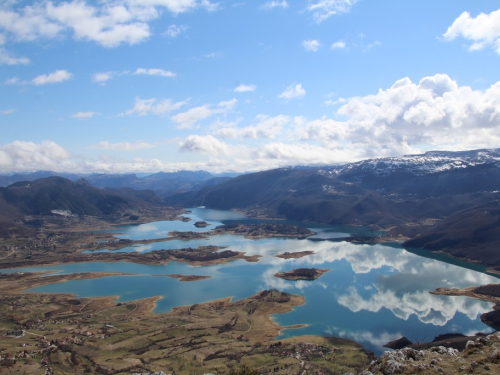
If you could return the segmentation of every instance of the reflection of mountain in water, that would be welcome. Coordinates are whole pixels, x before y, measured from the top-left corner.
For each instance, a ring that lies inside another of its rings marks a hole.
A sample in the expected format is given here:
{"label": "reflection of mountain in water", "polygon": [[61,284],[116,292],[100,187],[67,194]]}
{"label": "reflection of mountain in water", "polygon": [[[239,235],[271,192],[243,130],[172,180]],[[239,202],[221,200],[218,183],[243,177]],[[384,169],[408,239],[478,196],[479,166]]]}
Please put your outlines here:
{"label": "reflection of mountain in water", "polygon": [[[194,272],[192,267],[173,262],[165,266],[156,266],[125,263],[101,263],[71,264],[37,268],[32,270],[64,270],[68,272],[119,272],[141,274],[133,277],[118,276],[92,280],[67,282],[34,289],[38,292],[78,293],[83,296],[118,295],[122,302],[157,295],[164,297],[158,303],[157,312],[168,311],[174,306],[191,304],[231,296],[237,299],[248,297],[261,290],[273,288],[305,296],[306,304],[297,308],[292,312],[274,317],[280,325],[308,324],[308,328],[284,331],[285,336],[307,334],[332,334],[351,338],[380,354],[382,345],[403,335],[417,342],[424,337],[433,338],[439,334],[458,331],[465,334],[491,330],[479,321],[478,315],[491,309],[490,303],[459,297],[448,297],[428,294],[437,287],[460,288],[497,282],[497,278],[474,270],[413,254],[393,244],[361,245],[343,242],[315,241],[281,238],[249,240],[241,236],[215,236],[203,241],[204,245],[224,245],[234,251],[243,251],[250,255],[262,255],[258,263],[236,261],[223,265],[200,267]],[[122,237],[157,238],[171,229],[192,230],[192,222],[185,223],[177,221],[121,227]],[[297,268],[323,268],[332,270],[315,281],[289,281],[272,277],[276,273]],[[194,274],[212,277],[195,283],[182,283],[175,279],[148,276],[156,274]],[[281,259],[275,256],[284,252],[313,251],[314,254],[294,259]],[[193,209],[192,220],[202,219],[215,226],[219,222],[207,219],[204,209]],[[179,246],[189,247],[201,241],[183,241]],[[223,211],[211,213],[219,220],[224,220]],[[144,246],[141,250],[150,251]],[[164,242],[169,245],[175,241]]]}

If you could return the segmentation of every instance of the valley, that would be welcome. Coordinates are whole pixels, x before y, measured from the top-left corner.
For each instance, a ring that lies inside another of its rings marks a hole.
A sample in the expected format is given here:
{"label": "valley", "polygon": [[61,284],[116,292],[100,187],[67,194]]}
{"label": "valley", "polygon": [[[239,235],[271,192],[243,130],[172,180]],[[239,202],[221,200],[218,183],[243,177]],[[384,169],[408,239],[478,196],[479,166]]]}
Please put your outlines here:
{"label": "valley", "polygon": [[[498,193],[480,175],[487,172],[495,182],[497,160],[494,152],[481,150],[462,157],[468,164],[454,170],[446,160],[457,155],[431,155],[418,159],[428,167],[424,169],[412,157],[395,162],[366,162],[343,167],[308,169],[292,168],[255,173],[224,180],[180,194],[171,193],[163,203],[156,192],[100,189],[84,181],[73,182],[57,177],[18,183],[0,190],[2,239],[0,243],[1,295],[7,309],[0,324],[5,333],[19,331],[16,325],[38,319],[44,328],[27,331],[43,336],[49,321],[65,322],[63,328],[49,330],[52,336],[47,347],[27,354],[32,360],[2,362],[10,371],[39,369],[40,357],[58,373],[96,372],[113,374],[164,370],[188,373],[196,368],[224,373],[244,365],[275,373],[357,371],[367,367],[372,352],[380,356],[385,343],[407,335],[416,342],[457,331],[469,335],[491,332],[497,325],[496,311],[491,312],[492,297],[476,297],[470,287],[498,283],[497,273]],[[15,337],[0,337],[1,356],[5,361],[15,348]],[[477,179],[475,188],[460,183],[473,177]],[[88,339],[79,338],[82,327],[93,334]],[[453,192],[444,188],[449,184],[455,184]],[[317,354],[297,357],[296,352]],[[439,293],[428,293],[440,287]]]}

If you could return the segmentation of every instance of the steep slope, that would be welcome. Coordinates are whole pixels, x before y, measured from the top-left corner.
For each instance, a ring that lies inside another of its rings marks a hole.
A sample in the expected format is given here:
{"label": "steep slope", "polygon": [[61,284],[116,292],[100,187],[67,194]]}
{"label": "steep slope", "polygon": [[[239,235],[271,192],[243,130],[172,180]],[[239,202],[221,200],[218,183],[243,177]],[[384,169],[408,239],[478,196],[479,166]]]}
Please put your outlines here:
{"label": "steep slope", "polygon": [[482,191],[490,191],[497,190],[500,185],[500,148],[491,150],[479,150],[459,152],[448,152],[434,151],[419,155],[413,155],[401,157],[373,159],[321,171],[323,175],[344,181],[358,184],[366,189],[379,191],[385,194],[416,195],[422,197],[439,196],[445,194],[467,194]]}
{"label": "steep slope", "polygon": [[402,244],[406,247],[413,247],[422,248],[435,251],[437,250],[445,252],[456,257],[469,259],[490,266],[500,265],[500,253],[498,245],[500,242],[500,199],[500,194],[497,194],[497,200],[492,200],[485,204],[481,204],[458,212],[443,220],[434,226],[426,230],[421,234]]}
{"label": "steep slope", "polygon": [[310,169],[278,169],[236,177],[219,185],[202,188],[197,194],[172,197],[180,202],[222,209],[241,209],[252,215],[264,215],[302,221],[313,221],[334,224],[348,224],[371,225],[383,228],[392,228],[390,233],[395,236],[402,235],[411,238],[404,246],[444,251],[454,256],[479,261],[487,265],[500,267],[500,209],[499,205],[500,169],[500,149],[462,152],[430,152],[420,155],[369,160],[338,167]]}
{"label": "steep slope", "polygon": [[115,191],[107,191],[93,187],[83,179],[75,182],[59,177],[50,177],[29,182],[18,182],[5,188],[0,188],[0,201],[12,217],[19,217],[23,215],[51,215],[53,210],[67,210],[74,214],[98,216],[111,214],[121,210],[146,204],[143,200]]}

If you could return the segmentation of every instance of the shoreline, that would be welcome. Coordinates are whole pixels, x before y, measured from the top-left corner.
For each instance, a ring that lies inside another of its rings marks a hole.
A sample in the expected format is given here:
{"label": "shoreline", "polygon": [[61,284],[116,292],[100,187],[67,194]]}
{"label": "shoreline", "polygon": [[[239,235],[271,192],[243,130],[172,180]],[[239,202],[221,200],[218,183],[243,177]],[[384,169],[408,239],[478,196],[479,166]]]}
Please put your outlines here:
{"label": "shoreline", "polygon": [[[167,369],[181,373],[188,371],[229,371],[231,358],[243,358],[268,373],[278,364],[286,369],[281,374],[299,371],[302,363],[291,357],[278,353],[304,353],[301,361],[331,371],[330,364],[311,354],[321,351],[344,359],[345,364],[352,358],[350,349],[359,351],[361,346],[348,340],[301,336],[280,340],[278,345],[276,339],[283,330],[303,327],[303,325],[281,326],[273,319],[276,314],[284,314],[305,303],[303,296],[275,291],[263,291],[237,301],[228,297],[187,305],[173,307],[170,312],[158,313],[154,312],[161,297],[157,296],[126,302],[118,302],[119,296],[91,297],[77,297],[71,294],[51,293],[28,293],[19,291],[28,286],[48,284],[69,279],[86,279],[115,275],[117,273],[87,273],[49,276],[40,278],[41,273],[0,274],[0,311],[4,314],[17,305],[14,320],[22,333],[17,339],[0,335],[0,345],[7,351],[20,358],[27,351],[37,348],[33,359],[28,358],[12,363],[12,371],[22,373],[32,365],[39,366],[41,358],[59,374],[68,374],[85,372],[100,373],[110,371],[129,373],[144,372],[143,362],[149,368]],[[363,352],[362,357],[356,357],[352,366],[344,365],[342,373],[368,364],[371,358]],[[0,323],[0,329],[7,332],[12,331],[12,322],[3,319]],[[37,305],[37,318],[33,319],[33,305]],[[348,349],[345,354],[335,351],[338,347]],[[60,361],[67,356],[72,361]]]}

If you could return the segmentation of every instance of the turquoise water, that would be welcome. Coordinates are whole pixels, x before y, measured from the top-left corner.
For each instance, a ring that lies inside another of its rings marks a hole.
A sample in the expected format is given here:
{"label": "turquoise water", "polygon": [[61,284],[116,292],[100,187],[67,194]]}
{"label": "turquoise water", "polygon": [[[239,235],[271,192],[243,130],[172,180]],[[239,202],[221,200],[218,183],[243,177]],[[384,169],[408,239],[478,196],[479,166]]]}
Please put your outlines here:
{"label": "turquoise water", "polygon": [[[317,241],[282,238],[248,240],[241,236],[212,236],[209,240],[173,241],[131,248],[127,251],[150,251],[156,248],[176,248],[210,244],[226,246],[233,250],[262,255],[258,263],[250,263],[240,260],[221,265],[194,267],[182,263],[172,262],[166,265],[141,265],[123,262],[70,264],[1,271],[51,271],[64,273],[87,272],[130,272],[134,276],[115,276],[89,280],[78,280],[35,288],[30,292],[71,293],[86,297],[116,295],[121,302],[161,295],[155,313],[167,312],[174,306],[193,304],[229,296],[238,299],[250,296],[261,290],[274,288],[306,297],[306,304],[289,313],[276,315],[275,319],[280,325],[308,324],[307,328],[283,330],[283,337],[307,334],[330,335],[350,338],[380,354],[384,343],[405,336],[414,341],[429,341],[440,333],[457,332],[472,334],[479,332],[491,332],[490,328],[480,322],[479,315],[490,310],[492,304],[463,297],[434,296],[428,293],[438,287],[465,287],[499,282],[497,277],[483,273],[484,267],[435,256],[418,250],[406,251],[397,244],[357,245],[344,242]],[[193,222],[161,222],[121,227],[118,237],[138,239],[163,237],[171,230],[192,230],[205,231],[228,220],[248,220],[236,213],[197,208],[189,215],[192,219],[209,221],[212,226],[199,230],[193,226]],[[288,281],[273,277],[274,273],[301,267],[328,268],[332,270],[315,281]],[[361,228],[329,227],[322,225],[306,224],[322,238],[344,237],[353,234],[369,234],[369,230]],[[170,273],[208,275],[210,279],[194,282],[182,282],[162,275]],[[285,260],[275,257],[278,253],[311,250],[316,253],[302,258]]]}

